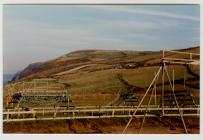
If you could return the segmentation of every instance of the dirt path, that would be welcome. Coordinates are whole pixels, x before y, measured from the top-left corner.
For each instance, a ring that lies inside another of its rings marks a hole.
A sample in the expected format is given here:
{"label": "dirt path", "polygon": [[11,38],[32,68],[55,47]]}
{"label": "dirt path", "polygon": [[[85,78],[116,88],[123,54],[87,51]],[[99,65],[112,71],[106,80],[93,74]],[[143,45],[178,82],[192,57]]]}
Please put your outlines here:
{"label": "dirt path", "polygon": [[91,66],[96,65],[94,64],[87,64],[89,65],[84,65],[76,67],[72,69],[65,71],[55,74],[57,76],[67,74],[80,69]]}

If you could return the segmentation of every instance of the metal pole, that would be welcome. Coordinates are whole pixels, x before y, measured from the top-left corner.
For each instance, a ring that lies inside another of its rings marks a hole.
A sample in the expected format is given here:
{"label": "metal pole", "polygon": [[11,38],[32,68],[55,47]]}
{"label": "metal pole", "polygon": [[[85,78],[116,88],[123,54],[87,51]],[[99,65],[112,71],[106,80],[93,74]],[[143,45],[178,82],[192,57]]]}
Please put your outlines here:
{"label": "metal pole", "polygon": [[192,53],[190,53],[190,60],[192,60]]}
{"label": "metal pole", "polygon": [[9,94],[6,98],[6,106],[8,109],[9,103]]}
{"label": "metal pole", "polygon": [[126,133],[125,132],[127,129],[132,120],[138,109],[141,105],[144,99],[148,93],[152,85],[156,79],[160,72],[162,68],[163,67],[160,67],[156,75],[152,81],[146,92],[140,102],[136,109],[129,120],[122,133]]}
{"label": "metal pole", "polygon": [[24,92],[24,80],[23,82],[23,94]]}
{"label": "metal pole", "polygon": [[[7,114],[7,122],[9,119],[9,114]],[[9,112],[9,108],[7,111]]]}
{"label": "metal pole", "polygon": [[149,105],[150,105],[151,101],[153,95],[155,90],[155,85],[152,91],[152,93],[149,100],[148,105],[147,103],[147,108],[146,108],[144,117],[141,125],[139,133],[141,133],[144,123],[147,113]]}
{"label": "metal pole", "polygon": [[164,115],[164,89],[165,91],[164,82],[165,82],[164,75],[164,62],[162,62],[162,96],[161,100],[162,108],[162,115]]}
{"label": "metal pole", "polygon": [[[154,96],[155,102],[155,106],[157,104],[156,95],[156,85],[158,78],[157,78],[154,85],[155,93],[155,98]],[[157,73],[153,74],[156,75],[156,74]]]}
{"label": "metal pole", "polygon": [[173,71],[173,93],[175,91],[174,78],[174,68]]}
{"label": "metal pole", "polygon": [[185,90],[185,86],[186,76],[186,69],[184,69],[184,88]]}
{"label": "metal pole", "polygon": [[[170,84],[170,86],[173,92],[173,97],[174,95],[175,102],[178,108],[181,119],[184,127],[185,132],[188,134],[188,132],[183,118],[183,114],[181,112],[178,102],[176,98],[175,92],[173,90],[173,86],[172,86],[170,78],[167,70],[165,66],[164,67]],[[165,65],[165,64],[164,63],[164,65]]]}
{"label": "metal pole", "polygon": [[69,96],[68,98],[68,110],[69,108]]}

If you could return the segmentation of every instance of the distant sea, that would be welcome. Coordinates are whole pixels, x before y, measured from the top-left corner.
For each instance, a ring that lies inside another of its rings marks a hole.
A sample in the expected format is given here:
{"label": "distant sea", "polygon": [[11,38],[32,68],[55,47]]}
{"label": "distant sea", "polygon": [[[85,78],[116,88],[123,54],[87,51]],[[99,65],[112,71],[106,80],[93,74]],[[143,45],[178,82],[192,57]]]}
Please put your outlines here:
{"label": "distant sea", "polygon": [[7,82],[12,80],[13,74],[3,74],[3,83],[7,83]]}

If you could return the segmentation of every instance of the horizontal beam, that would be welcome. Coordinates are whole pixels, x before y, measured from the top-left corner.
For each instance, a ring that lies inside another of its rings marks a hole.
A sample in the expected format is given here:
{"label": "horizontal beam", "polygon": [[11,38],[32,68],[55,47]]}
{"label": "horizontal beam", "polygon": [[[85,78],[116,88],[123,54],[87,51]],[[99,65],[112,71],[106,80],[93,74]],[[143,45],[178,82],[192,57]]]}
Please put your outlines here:
{"label": "horizontal beam", "polygon": [[[180,114],[164,114],[163,116],[171,117],[175,117],[180,116]],[[194,114],[196,113],[192,114],[191,113],[189,114],[182,114],[182,116],[186,116],[184,117],[188,116],[192,117],[193,116],[200,116],[200,114]]]}
{"label": "horizontal beam", "polygon": [[[57,109],[49,110],[41,110],[35,111],[37,110],[27,111],[9,111],[3,112],[3,115],[20,114],[25,114],[42,113],[52,113],[56,112],[61,113],[66,113],[83,112],[93,112],[97,113],[110,112],[114,112],[118,111],[116,112],[127,111],[131,111],[131,112],[136,110],[136,108],[112,108],[114,109],[108,108],[104,108],[98,109],[99,108],[95,109],[73,109],[61,110]],[[198,111],[201,109],[199,108],[180,108],[181,111]],[[148,108],[148,111],[159,111],[163,110],[163,108]],[[177,108],[164,108],[164,111],[176,111],[179,109]],[[137,110],[142,112],[146,110],[146,108],[138,108]]]}
{"label": "horizontal beam", "polygon": [[194,55],[199,56],[201,55],[197,53],[185,52],[180,51],[168,50],[162,50],[165,52],[163,53],[168,52],[182,54]]}
{"label": "horizontal beam", "polygon": [[[13,119],[3,120],[3,122],[7,122],[18,121],[27,121],[42,120],[60,120],[75,119],[89,119],[104,118],[110,118],[114,117],[117,118],[115,117],[120,118],[130,117],[133,115],[113,115],[115,116],[110,115],[107,115],[103,116],[82,116],[66,117],[57,117],[53,118],[55,117],[38,118],[27,118],[17,119]],[[148,114],[147,117],[157,117],[157,115],[152,114]],[[141,118],[139,117],[144,117],[144,115],[136,115],[135,117]]]}
{"label": "horizontal beam", "polygon": [[[69,107],[69,110],[74,110],[89,109],[132,109],[138,107],[136,106],[77,106],[73,107]],[[36,111],[39,110],[56,110],[54,109],[61,110],[67,110],[67,107],[36,107],[31,109]],[[14,109],[3,109],[4,112],[10,111],[8,112],[15,111],[17,110],[18,111],[23,109],[21,108],[18,108]],[[158,105],[149,105],[149,108],[162,108]],[[148,106],[146,105],[142,105],[139,107],[144,109]],[[192,105],[191,107],[186,107],[189,109],[194,108]],[[194,107],[197,108],[199,109],[200,107],[200,105],[197,105],[197,107]],[[171,109],[169,107],[165,107],[163,108],[167,108]]]}
{"label": "horizontal beam", "polygon": [[36,94],[34,95],[22,95],[22,97],[65,97],[67,95],[63,94],[65,95],[61,94],[63,95],[58,94],[60,95],[54,95],[48,94],[50,95],[42,94],[37,94],[39,95]]}
{"label": "horizontal beam", "polygon": [[[39,90],[41,91],[37,90],[33,91],[35,90],[31,91],[18,91],[13,93],[16,93],[21,94],[26,96],[27,95],[28,96],[33,93],[41,93],[41,95],[46,95],[48,93],[57,93],[66,94],[67,92],[68,91],[60,90]],[[35,95],[30,95],[33,96],[40,96],[37,94],[33,94]]]}
{"label": "horizontal beam", "polygon": [[[56,118],[52,117],[38,118],[28,118],[12,119],[6,119],[2,121],[4,122],[10,122],[25,121],[29,121],[44,120],[64,120],[79,119],[95,119],[110,118],[128,118],[133,116],[131,115],[104,115],[102,116],[82,116],[66,117],[54,117]],[[152,117],[159,117],[159,116],[152,114],[144,114],[142,115],[134,115],[135,118]],[[183,116],[199,117],[199,114],[183,114]],[[176,117],[180,116],[180,114],[167,114],[163,116],[171,116]]]}
{"label": "horizontal beam", "polygon": [[172,61],[174,62],[165,60],[163,62],[171,64],[187,64],[196,65],[200,65],[200,62],[178,62]]}
{"label": "horizontal beam", "polygon": [[189,59],[173,58],[163,57],[162,60],[165,61],[174,61],[187,62],[191,62],[189,63],[194,62],[199,62],[199,60]]}

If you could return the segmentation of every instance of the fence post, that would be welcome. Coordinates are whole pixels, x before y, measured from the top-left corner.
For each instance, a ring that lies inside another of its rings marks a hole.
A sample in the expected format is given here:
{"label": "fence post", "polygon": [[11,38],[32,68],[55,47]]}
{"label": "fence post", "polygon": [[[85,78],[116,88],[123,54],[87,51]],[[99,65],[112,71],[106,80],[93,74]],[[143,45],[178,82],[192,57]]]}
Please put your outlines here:
{"label": "fence post", "polygon": [[114,114],[115,110],[113,108],[112,113],[112,117],[114,117]]}
{"label": "fence post", "polygon": [[190,60],[192,60],[192,53],[190,53]]}
{"label": "fence post", "polygon": [[[7,116],[7,122],[9,119],[9,115],[8,113]],[[8,112],[9,114],[9,109],[8,108]]]}

